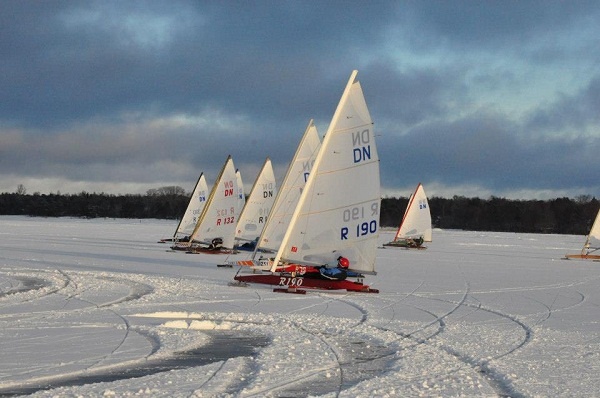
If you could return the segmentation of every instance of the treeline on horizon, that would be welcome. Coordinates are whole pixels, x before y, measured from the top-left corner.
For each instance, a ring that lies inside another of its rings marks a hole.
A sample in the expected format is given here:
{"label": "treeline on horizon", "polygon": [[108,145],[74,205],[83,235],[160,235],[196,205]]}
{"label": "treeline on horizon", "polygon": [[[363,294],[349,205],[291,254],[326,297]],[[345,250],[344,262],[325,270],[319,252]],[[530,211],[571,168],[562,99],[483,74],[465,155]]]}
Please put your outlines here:
{"label": "treeline on horizon", "polygon": [[[457,229],[477,231],[572,234],[583,235],[588,234],[600,206],[599,201],[594,197],[583,195],[573,199],[564,197],[548,200],[513,200],[496,197],[485,199],[456,196],[449,198],[432,197],[428,199],[434,228]],[[174,186],[148,190],[145,195],[137,194],[120,195],[82,192],[77,194],[26,194],[23,188],[14,193],[0,193],[0,215],[19,215],[52,217],[180,219],[187,206],[190,197],[183,188]],[[384,227],[398,227],[408,203],[408,198],[387,197],[382,199],[380,223]]]}

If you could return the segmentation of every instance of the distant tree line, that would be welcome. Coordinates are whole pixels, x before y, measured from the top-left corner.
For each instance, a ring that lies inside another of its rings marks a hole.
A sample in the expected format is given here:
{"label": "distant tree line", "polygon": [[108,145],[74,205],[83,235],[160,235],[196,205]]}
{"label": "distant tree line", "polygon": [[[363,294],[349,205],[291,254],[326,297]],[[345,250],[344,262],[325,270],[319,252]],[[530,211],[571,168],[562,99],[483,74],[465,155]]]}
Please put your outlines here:
{"label": "distant tree line", "polygon": [[[446,198],[433,197],[428,200],[434,227],[445,229],[456,229],[478,231],[516,232],[529,233],[588,234],[600,207],[600,202],[595,198],[585,195],[575,199],[565,198],[560,198],[549,200],[512,200],[495,197],[485,199],[456,196],[450,199]],[[380,222],[382,226],[398,226],[408,204],[408,198],[383,198]]]}
{"label": "distant tree line", "polygon": [[[457,229],[481,231],[525,232],[538,233],[587,234],[600,207],[599,201],[595,198],[585,195],[574,199],[560,198],[549,200],[512,200],[495,197],[485,199],[456,196],[452,198],[429,197],[429,204],[434,227],[445,229]],[[187,206],[190,197],[183,188],[175,186],[147,190],[146,194],[116,195],[102,193],[50,194],[27,194],[24,186],[19,186],[16,193],[0,193],[0,215],[22,215],[52,217],[123,218],[142,218],[179,219]],[[382,198],[380,222],[383,227],[395,227],[399,225],[408,203],[408,198],[393,198]]]}
{"label": "distant tree line", "polygon": [[0,215],[22,215],[52,217],[76,217],[95,218],[99,217],[106,218],[146,218],[175,219],[180,218],[187,206],[189,199],[182,187],[164,187],[148,190],[146,195],[135,194],[121,195],[82,192],[77,194],[45,194],[35,193],[31,195],[20,193],[0,193]]}

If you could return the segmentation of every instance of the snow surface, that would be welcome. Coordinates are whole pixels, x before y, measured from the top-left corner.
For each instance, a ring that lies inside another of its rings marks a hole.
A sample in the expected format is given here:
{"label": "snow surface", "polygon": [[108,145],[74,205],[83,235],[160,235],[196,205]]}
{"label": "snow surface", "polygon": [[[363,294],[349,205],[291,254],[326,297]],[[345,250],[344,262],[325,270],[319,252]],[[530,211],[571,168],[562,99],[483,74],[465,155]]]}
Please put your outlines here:
{"label": "snow surface", "polygon": [[[237,269],[215,267],[225,256],[173,252],[156,240],[172,235],[177,222],[158,220],[112,220],[52,219],[4,216],[0,218],[0,395],[32,393],[34,397],[108,397],[112,396],[201,397],[324,396],[328,397],[507,396],[600,396],[600,262],[561,260],[563,254],[579,252],[586,237],[581,236],[447,231],[435,231],[428,250],[378,249],[377,275],[366,278],[381,294],[309,291],[306,295],[274,293],[268,286],[228,287]],[[391,240],[394,231],[385,231],[380,238],[381,243]],[[248,253],[227,258],[246,258]]]}

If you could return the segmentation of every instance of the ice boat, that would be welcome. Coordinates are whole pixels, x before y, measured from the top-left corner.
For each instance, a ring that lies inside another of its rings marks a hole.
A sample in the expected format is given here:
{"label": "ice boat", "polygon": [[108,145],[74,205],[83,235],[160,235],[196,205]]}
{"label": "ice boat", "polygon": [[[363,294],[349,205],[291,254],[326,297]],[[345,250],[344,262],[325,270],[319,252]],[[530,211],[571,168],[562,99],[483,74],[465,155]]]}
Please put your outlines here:
{"label": "ice boat", "polygon": [[564,258],[571,259],[586,259],[591,260],[600,261],[600,209],[596,216],[596,217],[589,234],[587,236],[586,240],[580,253],[576,254],[566,254]]}
{"label": "ice boat", "polygon": [[197,181],[185,211],[176,229],[172,238],[161,239],[160,243],[171,242],[187,242],[195,227],[198,221],[199,217],[206,202],[208,189],[204,173],[201,173]]}
{"label": "ice boat", "polygon": [[[239,284],[258,283],[279,286],[274,291],[295,292],[305,292],[304,288],[332,290],[340,289],[363,292],[379,292],[362,283],[366,274],[375,274],[375,260],[379,233],[380,199],[379,160],[376,148],[372,122],[360,84],[356,79],[357,71],[353,71],[341,98],[308,177],[274,257],[256,261],[254,267],[241,267],[234,278]],[[259,272],[250,275],[250,269]]]}
{"label": "ice boat", "polygon": [[265,225],[276,196],[276,182],[271,161],[268,157],[264,163],[255,181],[239,217],[235,234],[236,243],[235,248],[241,250],[249,250],[253,251],[256,247],[257,242]]}
{"label": "ice boat", "polygon": [[236,171],[230,155],[221,170],[189,239],[187,242],[176,242],[171,248],[175,250],[183,250],[194,253],[233,253],[235,229],[240,210],[240,201],[238,189],[238,183],[239,179],[236,175]]}
{"label": "ice boat", "polygon": [[421,244],[432,241],[432,229],[431,216],[428,201],[423,186],[419,183],[411,197],[393,241],[384,244],[383,247],[392,247],[411,248],[424,249],[427,248]]}

